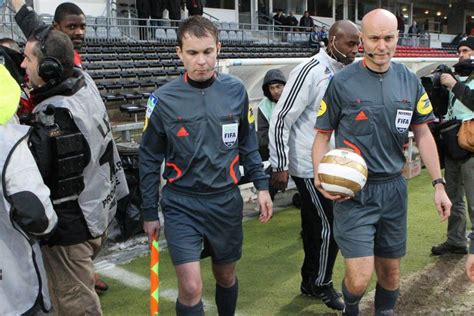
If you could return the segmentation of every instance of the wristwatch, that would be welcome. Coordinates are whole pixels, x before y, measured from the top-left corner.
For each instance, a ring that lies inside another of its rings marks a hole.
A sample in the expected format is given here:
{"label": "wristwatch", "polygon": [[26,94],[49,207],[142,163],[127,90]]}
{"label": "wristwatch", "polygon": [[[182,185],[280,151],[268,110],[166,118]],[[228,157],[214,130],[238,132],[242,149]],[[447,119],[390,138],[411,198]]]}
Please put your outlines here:
{"label": "wristwatch", "polygon": [[440,183],[444,185],[445,186],[446,186],[446,182],[444,178],[442,177],[443,178],[438,178],[432,181],[432,184],[434,188],[436,184]]}

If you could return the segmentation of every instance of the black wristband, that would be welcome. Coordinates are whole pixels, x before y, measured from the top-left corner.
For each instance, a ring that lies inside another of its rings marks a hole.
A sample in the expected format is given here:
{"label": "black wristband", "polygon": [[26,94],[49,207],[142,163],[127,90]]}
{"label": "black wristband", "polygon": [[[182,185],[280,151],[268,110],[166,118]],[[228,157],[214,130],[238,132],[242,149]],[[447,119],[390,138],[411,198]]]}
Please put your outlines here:
{"label": "black wristband", "polygon": [[444,178],[438,178],[434,180],[433,179],[432,184],[434,188],[436,184],[440,183],[444,185],[445,186],[446,186],[446,182]]}

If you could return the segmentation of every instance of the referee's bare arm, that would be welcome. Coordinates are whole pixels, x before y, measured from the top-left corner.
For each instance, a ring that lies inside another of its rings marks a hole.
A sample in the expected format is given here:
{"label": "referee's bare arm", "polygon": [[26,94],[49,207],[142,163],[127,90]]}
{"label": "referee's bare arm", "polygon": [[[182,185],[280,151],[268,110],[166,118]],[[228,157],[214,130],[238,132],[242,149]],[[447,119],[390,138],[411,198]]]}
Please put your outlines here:
{"label": "referee's bare arm", "polygon": [[[421,158],[429,173],[433,181],[442,177],[436,144],[427,124],[420,124],[416,125],[411,125],[415,138],[415,140],[420,152]],[[450,216],[450,212],[452,204],[446,193],[444,185],[440,183],[435,185],[435,190],[434,199],[437,210],[442,221],[446,220]]]}

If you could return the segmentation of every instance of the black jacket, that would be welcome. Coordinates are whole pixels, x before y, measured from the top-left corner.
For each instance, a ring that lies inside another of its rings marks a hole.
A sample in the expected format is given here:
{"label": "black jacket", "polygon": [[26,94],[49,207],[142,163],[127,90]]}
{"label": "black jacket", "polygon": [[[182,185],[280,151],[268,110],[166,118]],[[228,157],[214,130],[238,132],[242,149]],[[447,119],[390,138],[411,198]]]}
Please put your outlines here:
{"label": "black jacket", "polygon": [[[48,245],[73,245],[93,238],[88,229],[82,212],[77,201],[70,201],[54,206],[55,210],[58,215],[58,227],[54,233],[48,241]],[[54,142],[52,138],[48,136],[50,130],[42,124],[35,123],[29,139],[30,147],[44,181],[53,193],[56,184],[53,184],[52,175],[57,167],[53,163],[55,155],[54,150]],[[37,89],[32,90],[31,96],[37,104],[51,97],[59,95],[70,96],[74,94],[85,85],[84,76],[76,69],[74,77],[67,79],[55,86],[46,85]],[[78,132],[79,130],[71,116],[69,111],[57,108],[55,111],[55,122],[59,127],[61,131],[68,132]],[[86,164],[90,157],[86,155],[84,163]]]}
{"label": "black jacket", "polygon": [[[266,117],[260,108],[258,109],[257,124],[258,128],[257,133],[257,137],[259,148],[259,152],[263,160],[269,160],[269,139],[268,135],[269,127],[269,120],[271,119]],[[266,74],[263,81],[262,87],[263,93],[267,99],[274,103],[278,101],[273,99],[269,90],[269,84],[280,83],[286,84],[286,79],[284,75],[281,70],[277,69],[270,69]]]}
{"label": "black jacket", "polygon": [[200,0],[186,0],[186,7],[188,11],[188,15],[191,16],[198,15],[202,15],[203,13],[203,8],[202,1]]}
{"label": "black jacket", "polygon": [[462,103],[467,107],[473,111],[474,111],[474,91],[469,88],[468,86],[463,83],[458,81],[453,88],[452,91],[455,97]]}
{"label": "black jacket", "polygon": [[299,26],[304,27],[311,27],[311,29],[314,25],[314,22],[312,18],[310,16],[308,17],[302,16],[300,20]]}

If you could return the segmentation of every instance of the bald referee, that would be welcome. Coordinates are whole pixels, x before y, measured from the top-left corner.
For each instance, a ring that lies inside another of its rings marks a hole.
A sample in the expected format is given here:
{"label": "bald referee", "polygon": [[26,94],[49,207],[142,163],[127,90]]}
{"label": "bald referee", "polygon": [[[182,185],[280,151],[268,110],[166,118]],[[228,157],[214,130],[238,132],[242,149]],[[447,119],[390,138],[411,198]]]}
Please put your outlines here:
{"label": "bald referee", "polygon": [[[361,39],[365,50],[364,59],[351,65],[334,76],[323,99],[316,124],[317,133],[313,149],[313,159],[315,174],[315,185],[326,198],[336,201],[334,208],[334,235],[345,261],[345,275],[342,286],[346,315],[359,315],[359,300],[364,294],[375,270],[377,277],[375,300],[375,315],[393,315],[396,302],[399,295],[400,259],[406,254],[407,218],[407,185],[400,172],[405,162],[403,146],[408,139],[408,128],[412,129],[424,163],[433,180],[435,204],[441,219],[445,220],[450,214],[451,203],[446,193],[440,169],[436,146],[427,123],[433,120],[432,106],[422,86],[416,76],[403,65],[391,61],[398,41],[397,21],[395,16],[387,10],[377,9],[366,14],[363,19]],[[335,134],[336,147],[350,147],[364,157],[368,167],[369,174],[366,186],[351,199],[331,195],[322,189],[316,173],[322,157],[329,150],[329,141],[333,130]]]}

